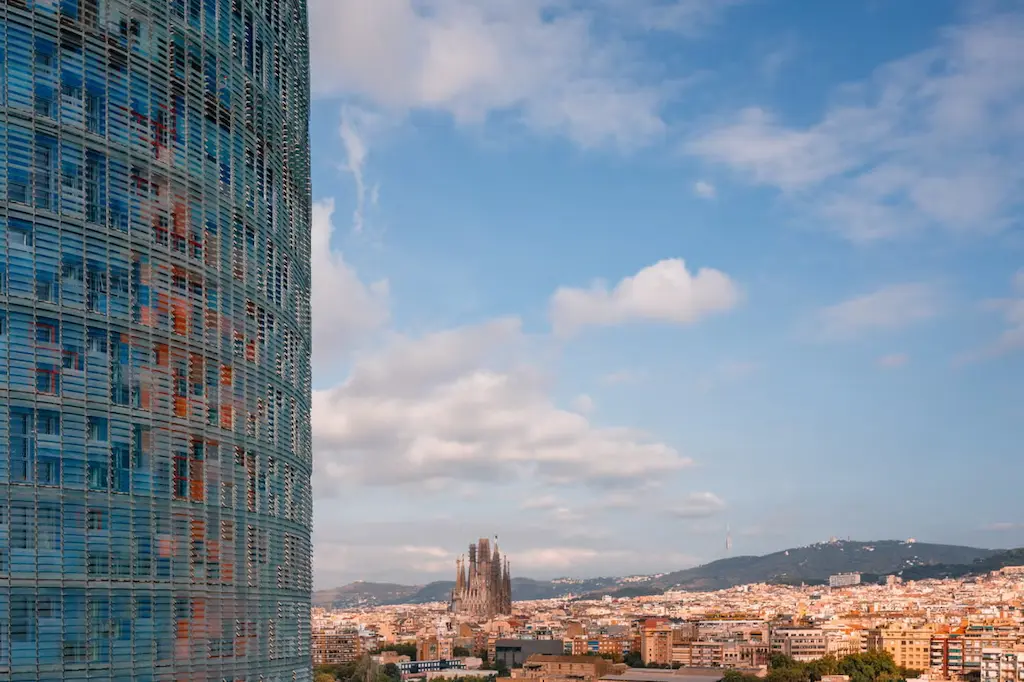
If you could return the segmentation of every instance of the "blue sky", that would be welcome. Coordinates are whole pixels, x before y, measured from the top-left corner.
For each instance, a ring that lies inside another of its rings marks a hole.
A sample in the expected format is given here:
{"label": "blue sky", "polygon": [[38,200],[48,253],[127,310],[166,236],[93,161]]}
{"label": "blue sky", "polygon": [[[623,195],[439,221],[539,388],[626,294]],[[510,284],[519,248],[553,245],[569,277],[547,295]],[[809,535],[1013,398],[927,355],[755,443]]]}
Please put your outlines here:
{"label": "blue sky", "polygon": [[779,0],[310,0],[313,68],[315,573],[318,588],[358,579],[416,582],[450,576],[455,556],[475,537],[498,534],[519,576],[601,575],[664,571],[722,557],[728,523],[737,553],[760,553],[838,536],[862,539],[906,538],[997,547],[1024,545],[1024,509],[1019,500],[1024,432],[1024,14],[1020,3],[886,0],[816,3]]}

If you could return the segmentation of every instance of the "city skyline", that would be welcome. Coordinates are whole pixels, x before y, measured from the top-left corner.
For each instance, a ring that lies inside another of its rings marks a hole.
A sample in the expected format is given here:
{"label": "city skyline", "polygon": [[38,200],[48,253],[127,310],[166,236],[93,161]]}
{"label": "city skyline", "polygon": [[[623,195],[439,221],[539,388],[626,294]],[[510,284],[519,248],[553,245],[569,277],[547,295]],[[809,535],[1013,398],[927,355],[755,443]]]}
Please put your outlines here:
{"label": "city skyline", "polygon": [[317,587],[446,571],[461,539],[499,532],[519,575],[650,573],[719,557],[729,522],[735,554],[758,554],[830,537],[903,538],[993,547],[1024,546],[1024,517],[1014,499],[1024,463],[1016,453],[1024,425],[1023,241],[1020,230],[1022,73],[1018,67],[1024,20],[1018,3],[991,1],[803,3],[793,1],[439,0],[312,0],[314,263],[315,570]]}

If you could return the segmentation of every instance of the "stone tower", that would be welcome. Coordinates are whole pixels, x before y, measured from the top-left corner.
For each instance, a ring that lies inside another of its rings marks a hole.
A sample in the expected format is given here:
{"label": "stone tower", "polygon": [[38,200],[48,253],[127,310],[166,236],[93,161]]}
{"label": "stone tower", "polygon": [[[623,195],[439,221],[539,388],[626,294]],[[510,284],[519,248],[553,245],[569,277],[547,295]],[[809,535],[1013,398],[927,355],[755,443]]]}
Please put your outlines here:
{"label": "stone tower", "polygon": [[456,584],[451,596],[450,611],[455,614],[483,618],[491,618],[497,615],[507,615],[511,613],[511,579],[508,561],[502,558],[496,540],[492,548],[490,541],[482,537],[477,543],[469,546],[468,557],[459,557],[456,562]]}

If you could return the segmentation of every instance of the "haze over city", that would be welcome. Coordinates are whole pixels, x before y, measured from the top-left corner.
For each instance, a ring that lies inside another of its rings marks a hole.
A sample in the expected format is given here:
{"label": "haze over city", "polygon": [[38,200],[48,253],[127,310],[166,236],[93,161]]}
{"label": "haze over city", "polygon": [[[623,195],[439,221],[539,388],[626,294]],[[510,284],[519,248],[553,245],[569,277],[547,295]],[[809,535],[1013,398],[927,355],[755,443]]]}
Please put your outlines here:
{"label": "haze over city", "polygon": [[1018,2],[974,1],[821,3],[744,1],[378,0],[312,0],[313,251],[315,584],[325,588],[360,579],[413,583],[450,577],[466,539],[498,533],[518,576],[621,575],[672,570],[721,557],[730,523],[735,554],[757,554],[840,536],[863,540],[907,538],[988,547],[1024,545],[1018,482],[1024,470],[1018,450],[1024,430],[1024,243],[1020,233],[1024,17]]}

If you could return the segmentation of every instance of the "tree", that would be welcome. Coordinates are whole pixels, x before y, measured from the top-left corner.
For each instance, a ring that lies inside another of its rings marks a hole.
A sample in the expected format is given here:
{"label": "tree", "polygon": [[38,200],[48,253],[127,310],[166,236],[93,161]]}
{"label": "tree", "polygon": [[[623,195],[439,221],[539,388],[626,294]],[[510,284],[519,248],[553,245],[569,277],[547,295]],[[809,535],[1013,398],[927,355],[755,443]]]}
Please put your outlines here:
{"label": "tree", "polygon": [[724,674],[722,682],[762,682],[760,678],[755,675],[742,673],[736,670],[726,670]]}
{"label": "tree", "polygon": [[410,660],[415,661],[417,656],[416,645],[413,643],[397,643],[384,645],[379,648],[379,651],[392,651],[402,655],[410,656]]}
{"label": "tree", "polygon": [[314,677],[314,682],[336,682],[337,678],[333,675],[329,673],[325,672],[317,672]]}
{"label": "tree", "polygon": [[452,651],[453,657],[468,657],[472,655],[472,653],[469,648],[462,646],[454,646]]}
{"label": "tree", "polygon": [[639,652],[631,652],[623,656],[623,662],[630,667],[635,668],[643,668],[645,665]]}
{"label": "tree", "polygon": [[401,682],[401,672],[397,665],[393,663],[387,663],[382,667],[382,671],[387,678],[393,682]]}

